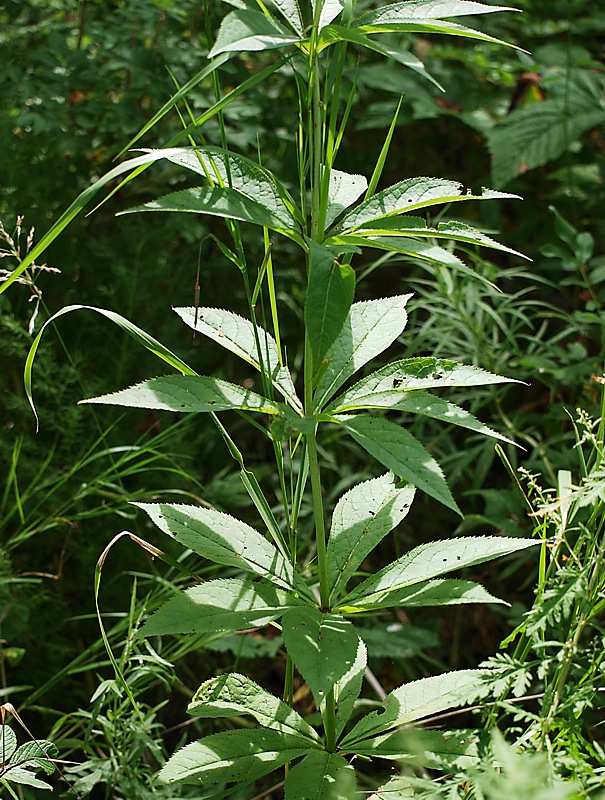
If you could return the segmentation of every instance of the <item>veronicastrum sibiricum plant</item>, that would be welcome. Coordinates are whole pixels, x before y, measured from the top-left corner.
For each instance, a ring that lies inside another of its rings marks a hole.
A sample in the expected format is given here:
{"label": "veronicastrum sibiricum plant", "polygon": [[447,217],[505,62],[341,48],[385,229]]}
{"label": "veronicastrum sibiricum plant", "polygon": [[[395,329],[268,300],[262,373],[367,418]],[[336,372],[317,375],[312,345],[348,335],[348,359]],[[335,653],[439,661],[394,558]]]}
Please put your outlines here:
{"label": "veronicastrum sibiricum plant", "polygon": [[[164,148],[145,152],[115,168],[75,201],[31,255],[34,259],[104,184],[125,173],[137,174],[162,159],[196,175],[197,187],[165,195],[127,213],[176,212],[224,217],[231,244],[218,243],[225,258],[241,272],[248,303],[248,319],[222,307],[175,308],[186,325],[254,368],[259,376],[254,390],[219,378],[202,376],[148,334],[113,312],[97,308],[177,371],[87,402],[211,415],[241,468],[241,478],[259,515],[259,529],[211,508],[177,504],[141,504],[141,508],[164,533],[206,559],[229,568],[229,576],[190,586],[150,616],[140,632],[142,636],[240,631],[272,624],[281,629],[287,656],[283,699],[272,695],[248,677],[234,672],[202,682],[189,707],[190,714],[210,718],[251,715],[259,726],[225,730],[184,746],[163,767],[160,780],[210,784],[255,781],[286,766],[286,800],[349,800],[356,795],[355,757],[406,760],[422,751],[424,764],[448,771],[478,758],[474,738],[412,727],[422,718],[469,703],[484,694],[489,670],[462,670],[413,681],[389,693],[380,708],[351,722],[366,668],[367,650],[355,627],[356,614],[403,606],[436,606],[499,601],[478,584],[444,575],[532,546],[533,540],[494,536],[454,538],[420,545],[364,580],[357,578],[362,561],[405,518],[417,491],[460,513],[439,465],[419,440],[385,412],[417,413],[502,440],[503,436],[431,390],[492,384],[511,379],[436,357],[401,358],[365,375],[361,369],[393,344],[404,331],[409,293],[356,302],[354,258],[366,248],[437,262],[475,276],[440,240],[448,240],[515,253],[471,226],[455,221],[432,226],[421,214],[433,206],[511,196],[485,189],[475,194],[452,179],[409,178],[377,191],[395,128],[394,119],[370,178],[335,168],[357,91],[342,78],[350,51],[370,50],[432,80],[417,57],[396,45],[397,33],[445,34],[494,42],[499,41],[460,22],[459,17],[512,10],[467,0],[406,0],[357,13],[355,0],[271,0],[232,0],[205,67],[141,130],[140,137],[193,88],[242,53],[274,51],[276,59],[225,95],[217,91],[217,101]],[[231,150],[222,115],[230,103],[280,70],[287,70],[295,82],[300,112],[296,128],[299,185],[295,193],[262,165]],[[271,237],[285,237],[297,246],[306,267],[307,284],[300,343],[304,350],[301,386],[294,385],[280,328]],[[326,426],[338,427],[387,471],[353,487],[339,499],[328,526],[317,441]],[[230,410],[257,416],[258,435],[270,440],[281,490],[278,515],[217,414]],[[296,547],[301,507],[308,486],[312,500],[316,559],[310,566]],[[313,728],[292,706],[296,672],[308,686],[321,716],[321,725]],[[242,222],[256,226],[265,253],[258,270],[249,267]],[[221,123],[222,147],[203,144],[204,124],[214,117]],[[256,310],[260,295],[268,297],[267,324],[259,325]],[[31,394],[30,369],[42,330],[28,358],[26,381]],[[299,467],[289,475],[296,456]]]}

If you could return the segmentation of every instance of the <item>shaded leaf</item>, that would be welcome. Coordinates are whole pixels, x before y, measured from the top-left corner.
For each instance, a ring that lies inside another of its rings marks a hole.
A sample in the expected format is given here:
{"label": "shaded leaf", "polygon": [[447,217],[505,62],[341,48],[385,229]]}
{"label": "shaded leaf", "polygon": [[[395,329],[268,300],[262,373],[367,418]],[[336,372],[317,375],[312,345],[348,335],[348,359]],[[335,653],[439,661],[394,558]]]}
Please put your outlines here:
{"label": "shaded leaf", "polygon": [[409,729],[376,737],[354,746],[357,754],[394,760],[410,761],[419,767],[447,770],[463,770],[476,766],[479,760],[477,737],[470,731],[439,731],[416,729]]}
{"label": "shaded leaf", "polygon": [[432,606],[455,605],[473,603],[489,603],[506,604],[504,601],[492,595],[480,584],[470,581],[446,579],[420,582],[401,588],[370,593],[352,602],[347,600],[337,607],[337,611],[349,613],[391,607],[414,606]]}
{"label": "shaded leaf", "polygon": [[336,717],[335,731],[336,737],[340,736],[352,714],[355,703],[360,694],[367,663],[367,653],[366,646],[363,640],[359,638],[355,660],[348,671],[335,683]]}
{"label": "shaded leaf", "polygon": [[289,770],[285,783],[285,800],[353,800],[356,794],[356,781],[355,770],[341,755],[324,751],[317,751],[310,754],[302,761]]}

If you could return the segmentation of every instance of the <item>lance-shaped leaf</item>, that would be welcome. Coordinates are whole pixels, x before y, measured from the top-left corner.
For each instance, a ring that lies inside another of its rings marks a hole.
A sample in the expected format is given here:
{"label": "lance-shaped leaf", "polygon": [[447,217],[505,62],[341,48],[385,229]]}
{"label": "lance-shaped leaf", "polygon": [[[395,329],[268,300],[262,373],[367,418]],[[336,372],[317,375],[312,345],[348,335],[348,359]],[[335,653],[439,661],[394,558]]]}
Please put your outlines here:
{"label": "lance-shaped leaf", "polygon": [[353,304],[338,336],[330,348],[325,359],[326,365],[317,386],[315,394],[316,409],[320,410],[322,406],[344,382],[366,363],[384,351],[403,331],[407,322],[405,307],[411,294],[369,301],[364,301]]}
{"label": "lance-shaped leaf", "polygon": [[344,7],[344,0],[312,0],[312,5],[315,16],[317,3],[321,3],[321,11],[318,28],[320,32],[333,21],[342,11]]}
{"label": "lance-shaped leaf", "polygon": [[203,557],[217,563],[242,569],[264,577],[287,589],[293,589],[309,597],[310,592],[294,568],[272,544],[257,531],[245,523],[225,513],[202,507],[178,504],[158,504],[134,503],[144,510],[161,530]]}
{"label": "lance-shaped leaf", "polygon": [[411,761],[419,767],[438,769],[467,769],[476,765],[479,760],[477,737],[470,731],[437,731],[417,729],[411,729],[388,734],[364,741],[355,746],[355,754],[387,759]]}
{"label": "lance-shaped leaf", "polygon": [[289,370],[280,364],[276,342],[268,332],[233,312],[222,309],[185,307],[174,309],[184,322],[194,330],[206,336],[235,354],[259,370],[261,370],[261,358],[264,368],[268,369],[272,383],[298,413],[302,414],[302,405],[296,394]]}
{"label": "lance-shaped leaf", "polygon": [[346,600],[334,610],[344,613],[353,613],[391,607],[411,606],[415,607],[453,605],[476,603],[489,603],[506,604],[504,601],[490,594],[481,585],[471,581],[443,579],[443,580],[421,581],[405,587],[392,590],[383,590],[367,594],[353,601]]}
{"label": "lance-shaped leaf", "polygon": [[342,496],[336,506],[333,514],[327,552],[328,574],[328,582],[331,592],[331,602],[340,593],[364,559],[390,531],[394,529],[408,513],[416,489],[411,485],[401,485],[391,472],[380,477],[360,483]]}
{"label": "lance-shaped leaf", "polygon": [[323,28],[320,35],[318,49],[319,51],[339,42],[349,42],[368,49],[407,67],[431,82],[443,92],[443,87],[428,73],[423,62],[410,52],[399,47],[381,45],[359,30],[338,25],[330,25]]}
{"label": "lance-shaped leaf", "polygon": [[363,175],[355,174],[351,174],[334,169],[330,172],[328,204],[325,221],[326,227],[329,227],[340,214],[357,200],[367,189],[368,184],[366,179]]}
{"label": "lance-shaped leaf", "polygon": [[539,544],[536,540],[501,536],[485,536],[481,537],[461,537],[426,543],[420,545],[363,582],[342,600],[342,607],[382,593],[399,590],[429,580],[457,569],[471,566]]}
{"label": "lance-shaped leaf", "polygon": [[285,783],[285,800],[342,800],[352,800],[356,795],[356,777],[354,768],[340,754],[330,753],[324,750],[311,753],[303,760],[289,770]]}
{"label": "lance-shaped leaf", "polygon": [[282,634],[287,651],[312,693],[318,708],[333,687],[349,670],[356,660],[359,638],[352,624],[338,615],[323,613],[316,608],[303,607],[289,610],[284,616],[282,623]]}
{"label": "lance-shaped leaf", "polygon": [[300,8],[297,0],[272,0],[273,3],[280,12],[284,18],[293,28],[297,32],[302,36],[303,32],[303,22],[301,17]]}
{"label": "lance-shaped leaf", "polygon": [[427,416],[454,425],[466,428],[479,433],[513,444],[511,440],[493,430],[481,422],[466,410],[446,400],[422,391],[403,391],[399,388],[385,391],[376,392],[358,396],[355,400],[344,403],[337,403],[330,411],[335,414],[373,408],[380,408],[400,411]]}
{"label": "lance-shaped leaf", "polygon": [[220,187],[227,187],[236,191],[251,200],[261,205],[285,223],[292,224],[296,218],[302,225],[302,217],[292,197],[278,179],[270,172],[249,159],[235,153],[214,147],[194,147],[190,148],[173,148],[166,151],[166,160],[190,170],[206,178],[212,185],[216,184]]}
{"label": "lance-shaped leaf", "polygon": [[151,379],[121,391],[81,401],[81,403],[93,403],[173,411],[180,413],[217,412],[232,409],[255,411],[273,415],[281,413],[279,405],[256,393],[234,384],[215,378],[200,376],[173,375]]}
{"label": "lance-shaped leaf", "polygon": [[308,280],[304,312],[305,324],[312,355],[312,361],[315,371],[341,331],[349,313],[354,296],[355,286],[355,272],[349,264],[338,264],[330,250],[314,242],[309,241],[310,252],[308,262]]}
{"label": "lance-shaped leaf", "polygon": [[215,44],[208,54],[208,58],[213,58],[221,53],[228,52],[234,53],[260,51],[277,48],[302,41],[300,35],[294,34],[270,16],[257,11],[242,9],[238,9],[225,16],[220,27]]}
{"label": "lance-shaped leaf", "polygon": [[359,638],[356,658],[348,671],[335,684],[336,717],[335,732],[337,738],[340,736],[351,716],[356,701],[360,694],[367,663],[367,649],[363,640]]}
{"label": "lance-shaped leaf", "polygon": [[[469,191],[465,193],[463,185],[456,181],[425,177],[419,177],[402,181],[374,195],[347,214],[334,230],[334,234],[359,231],[359,229],[370,229],[370,224],[376,231],[376,235],[383,230],[389,231],[384,226],[391,217],[439,204],[473,199],[478,200],[494,199],[498,197],[518,197],[484,189],[481,195],[474,195]],[[412,230],[419,227],[418,218],[414,218],[407,227],[405,221],[399,223],[403,231],[408,227]],[[383,228],[377,223],[383,222]]]}
{"label": "lance-shaped leaf", "polygon": [[486,385],[510,382],[519,382],[510,378],[493,374],[472,366],[467,366],[451,360],[432,357],[416,357],[392,362],[381,369],[365,377],[336,399],[326,410],[329,414],[337,407],[346,407],[350,404],[355,404],[358,398],[395,390],[404,393],[412,390],[448,387],[462,387]]}
{"label": "lance-shaped leaf", "polygon": [[200,685],[188,707],[188,714],[205,718],[214,718],[247,715],[253,716],[261,726],[284,733],[301,737],[317,744],[320,740],[318,734],[301,716],[286,703],[265,690],[256,683],[245,676],[237,673],[232,673],[212,678]]}
{"label": "lance-shaped leaf", "polygon": [[453,35],[507,45],[508,43],[468,27],[439,19],[469,14],[479,14],[513,9],[470,2],[456,1],[435,2],[435,0],[404,0],[404,2],[397,2],[366,13],[353,22],[353,26],[368,33],[381,33],[393,31],[404,31],[420,33],[432,33]]}
{"label": "lance-shaped leaf", "polygon": [[278,589],[270,583],[254,583],[249,579],[228,578],[209,581],[178,593],[152,614],[140,630],[140,636],[192,633],[233,632],[266,625],[279,617],[288,609],[301,603],[294,595]]}
{"label": "lance-shaped leaf", "polygon": [[440,467],[422,444],[405,429],[388,420],[366,416],[342,416],[334,418],[365,450],[387,468],[457,513],[461,513],[449,489]]}
{"label": "lance-shaped leaf", "polygon": [[494,673],[489,670],[460,670],[407,683],[391,692],[382,703],[382,707],[362,718],[340,744],[342,752],[354,752],[361,741],[384,734],[402,725],[410,723],[438,713],[470,703],[489,692],[488,678]]}
{"label": "lance-shaped leaf", "polygon": [[168,194],[139,206],[128,209],[119,214],[126,214],[144,212],[177,212],[205,214],[254,224],[274,230],[302,245],[303,241],[298,228],[294,223],[276,216],[272,211],[260,203],[247,197],[234,189],[217,187],[213,188],[196,187]]}
{"label": "lance-shaped leaf", "polygon": [[166,783],[178,782],[197,783],[207,783],[253,781],[273,771],[282,765],[313,751],[317,747],[312,742],[301,737],[265,729],[241,729],[214,734],[184,747],[175,753],[164,766],[159,774],[160,780]]}

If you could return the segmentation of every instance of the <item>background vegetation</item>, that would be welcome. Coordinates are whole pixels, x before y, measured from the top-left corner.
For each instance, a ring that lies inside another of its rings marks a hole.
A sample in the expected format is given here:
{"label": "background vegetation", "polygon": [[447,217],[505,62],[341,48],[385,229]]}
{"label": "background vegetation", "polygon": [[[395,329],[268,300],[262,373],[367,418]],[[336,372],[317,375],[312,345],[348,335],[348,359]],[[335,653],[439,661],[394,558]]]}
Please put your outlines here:
{"label": "background vegetation", "polygon": [[[492,656],[507,664],[511,680],[479,723],[532,750],[549,735],[549,774],[566,779],[560,797],[598,792],[604,781],[601,605],[604,478],[602,412],[605,272],[603,203],[605,199],[605,77],[602,45],[605,22],[597,6],[584,0],[522,1],[523,14],[481,19],[481,29],[520,45],[527,53],[450,39],[417,37],[408,44],[446,91],[382,62],[347,65],[349,81],[358,72],[354,130],[341,169],[368,174],[402,94],[402,109],[384,185],[420,172],[519,193],[524,203],[480,204],[475,221],[533,260],[529,264],[503,254],[465,253],[485,283],[437,267],[384,258],[379,280],[384,293],[415,291],[404,345],[409,356],[429,353],[471,363],[529,384],[490,387],[475,395],[470,410],[526,448],[506,450],[503,463],[490,443],[424,423],[419,433],[444,468],[465,517],[456,530],[550,536],[553,559],[531,571],[527,560],[483,567],[482,579],[492,592],[513,601],[510,609],[478,607],[461,613],[398,615],[367,621],[371,669],[386,688],[435,671],[472,666]],[[244,651],[238,638],[164,641],[160,653],[129,635],[145,611],[155,607],[178,576],[128,541],[118,542],[104,565],[101,602],[108,634],[147,721],[146,731],[113,677],[94,616],[93,578],[96,561],[107,544],[125,527],[146,538],[154,534],[126,503],[151,498],[194,498],[252,520],[255,516],[218,434],[212,424],[160,414],[75,405],[77,401],[153,375],[151,362],[97,315],[71,315],[60,321],[38,356],[34,386],[42,422],[38,435],[23,391],[22,370],[33,332],[47,315],[73,302],[111,308],[154,333],[201,372],[229,377],[235,366],[185,332],[167,307],[193,304],[198,267],[202,301],[244,309],[245,299],[210,234],[221,236],[220,224],[174,215],[114,217],[118,211],[183,184],[182,173],[166,168],[149,171],[150,179],[122,190],[90,217],[78,219],[44,256],[48,265],[0,296],[0,351],[4,406],[0,445],[4,484],[0,492],[0,693],[13,704],[34,736],[55,741],[81,796],[139,798],[152,797],[151,776],[180,741],[185,703],[201,679],[255,657],[266,687],[280,691],[279,641],[263,638]],[[79,192],[110,168],[112,159],[172,93],[201,68],[224,8],[180,0],[135,0],[131,2],[9,1],[0,12],[0,202],[5,270],[12,270],[33,239],[40,236]],[[254,159],[259,141],[283,179],[295,180],[292,118],[298,111],[285,76],[276,75],[271,88],[231,106],[227,119],[234,146]],[[328,505],[356,480],[372,476],[363,453],[342,442],[322,464],[330,485]],[[421,499],[402,527],[400,549],[441,536],[459,524],[446,510],[425,509]],[[285,244],[276,244],[274,261],[290,291],[279,298],[285,327],[294,326],[304,286],[300,268]],[[248,440],[247,459],[269,486],[273,479],[256,439],[235,423],[239,442]],[[160,146],[181,128],[177,116],[167,116],[143,146]],[[240,84],[255,68],[243,58],[229,63],[223,89]],[[485,775],[475,780],[486,797],[516,796],[504,772],[496,788]],[[213,85],[200,84],[188,99],[195,110],[213,103]],[[207,143],[220,143],[218,125],[206,127]],[[370,571],[399,554],[385,550]],[[369,774],[370,789],[382,777]],[[15,724],[20,742],[29,737]]]}

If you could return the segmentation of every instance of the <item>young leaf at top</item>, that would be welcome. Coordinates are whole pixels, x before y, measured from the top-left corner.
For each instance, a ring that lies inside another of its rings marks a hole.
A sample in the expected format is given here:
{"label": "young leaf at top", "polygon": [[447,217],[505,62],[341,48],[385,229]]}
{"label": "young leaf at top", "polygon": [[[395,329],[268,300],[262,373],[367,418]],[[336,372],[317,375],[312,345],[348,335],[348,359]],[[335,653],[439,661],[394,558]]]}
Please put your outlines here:
{"label": "young leaf at top", "polygon": [[338,615],[323,613],[318,608],[302,607],[289,610],[284,616],[282,622],[282,634],[287,651],[312,693],[318,708],[334,686],[349,670],[356,660],[359,638],[352,624]]}
{"label": "young leaf at top", "polygon": [[121,391],[81,401],[81,403],[93,403],[173,411],[179,413],[218,412],[231,409],[238,409],[274,415],[280,413],[280,405],[252,391],[220,379],[202,376],[174,375],[151,379]]}
{"label": "young leaf at top", "polygon": [[537,540],[502,536],[485,536],[481,537],[462,537],[431,542],[420,545],[364,581],[342,600],[342,606],[348,605],[352,602],[367,600],[371,602],[379,602],[381,597],[390,592],[406,588],[455,570],[479,564],[539,544]]}
{"label": "young leaf at top", "polygon": [[233,717],[247,714],[254,717],[260,725],[267,728],[301,737],[319,745],[319,737],[315,730],[294,710],[286,703],[265,690],[256,683],[245,676],[237,673],[231,673],[212,678],[200,685],[187,709],[190,715],[206,718]]}
{"label": "young leaf at top", "polygon": [[410,682],[396,689],[385,698],[381,709],[373,712],[362,718],[340,744],[342,752],[356,752],[356,747],[365,740],[384,734],[402,725],[408,724],[440,712],[467,704],[486,694],[489,689],[489,685],[486,679],[493,673],[489,670],[479,670],[459,670]]}
{"label": "young leaf at top", "polygon": [[139,636],[212,633],[216,631],[233,632],[266,625],[278,618],[290,608],[299,605],[301,601],[292,594],[279,589],[269,583],[253,582],[249,579],[229,578],[209,581],[178,593],[153,613],[140,630]]}
{"label": "young leaf at top", "polygon": [[342,415],[335,419],[355,441],[389,470],[400,476],[460,515],[462,515],[448,487],[440,467],[420,442],[405,429],[386,419],[363,416],[354,416]]}
{"label": "young leaf at top", "polygon": [[323,750],[311,753],[303,760],[289,770],[285,783],[285,800],[353,800],[356,795],[356,777],[354,767],[345,760],[341,755]]}
{"label": "young leaf at top", "polygon": [[302,414],[302,405],[297,396],[289,370],[281,366],[276,343],[272,336],[258,325],[254,326],[250,321],[232,312],[223,309],[186,307],[173,309],[194,331],[201,333],[227,349],[261,371],[261,358],[263,364],[269,371],[271,380],[276,389],[285,397],[289,404],[297,413]]}
{"label": "young leaf at top", "polygon": [[360,483],[343,495],[334,509],[327,552],[328,580],[331,591],[330,599],[332,603],[366,557],[390,531],[394,529],[408,513],[415,493],[415,487],[409,484],[402,486],[391,472],[380,477]]}
{"label": "young leaf at top", "polygon": [[338,336],[349,313],[354,296],[355,286],[355,272],[349,264],[339,264],[330,250],[309,240],[308,280],[304,311],[305,324],[312,355],[312,362],[316,371],[329,348]]}
{"label": "young leaf at top", "polygon": [[177,751],[162,768],[159,774],[160,780],[166,783],[181,782],[201,784],[208,783],[251,781],[262,777],[283,765],[315,750],[317,745],[297,735],[292,735],[266,729],[237,729],[211,735],[190,744]]}
{"label": "young leaf at top", "polygon": [[236,53],[268,50],[300,42],[301,38],[299,34],[294,34],[270,16],[261,12],[244,9],[238,9],[225,16],[218,31],[216,42],[208,54],[208,58],[212,58],[224,52]]}
{"label": "young leaf at top", "polygon": [[310,592],[302,579],[291,564],[265,537],[245,523],[227,514],[211,509],[188,505],[135,503],[139,507],[143,509],[160,529],[200,555],[216,563],[236,567],[269,579],[281,587],[299,592],[304,596],[309,596]]}
{"label": "young leaf at top", "polygon": [[369,301],[364,301],[353,304],[338,336],[327,353],[325,359],[326,366],[318,383],[315,393],[315,410],[320,410],[326,402],[343,383],[367,362],[381,353],[401,334],[407,323],[406,305],[411,296],[407,294],[398,296]]}

